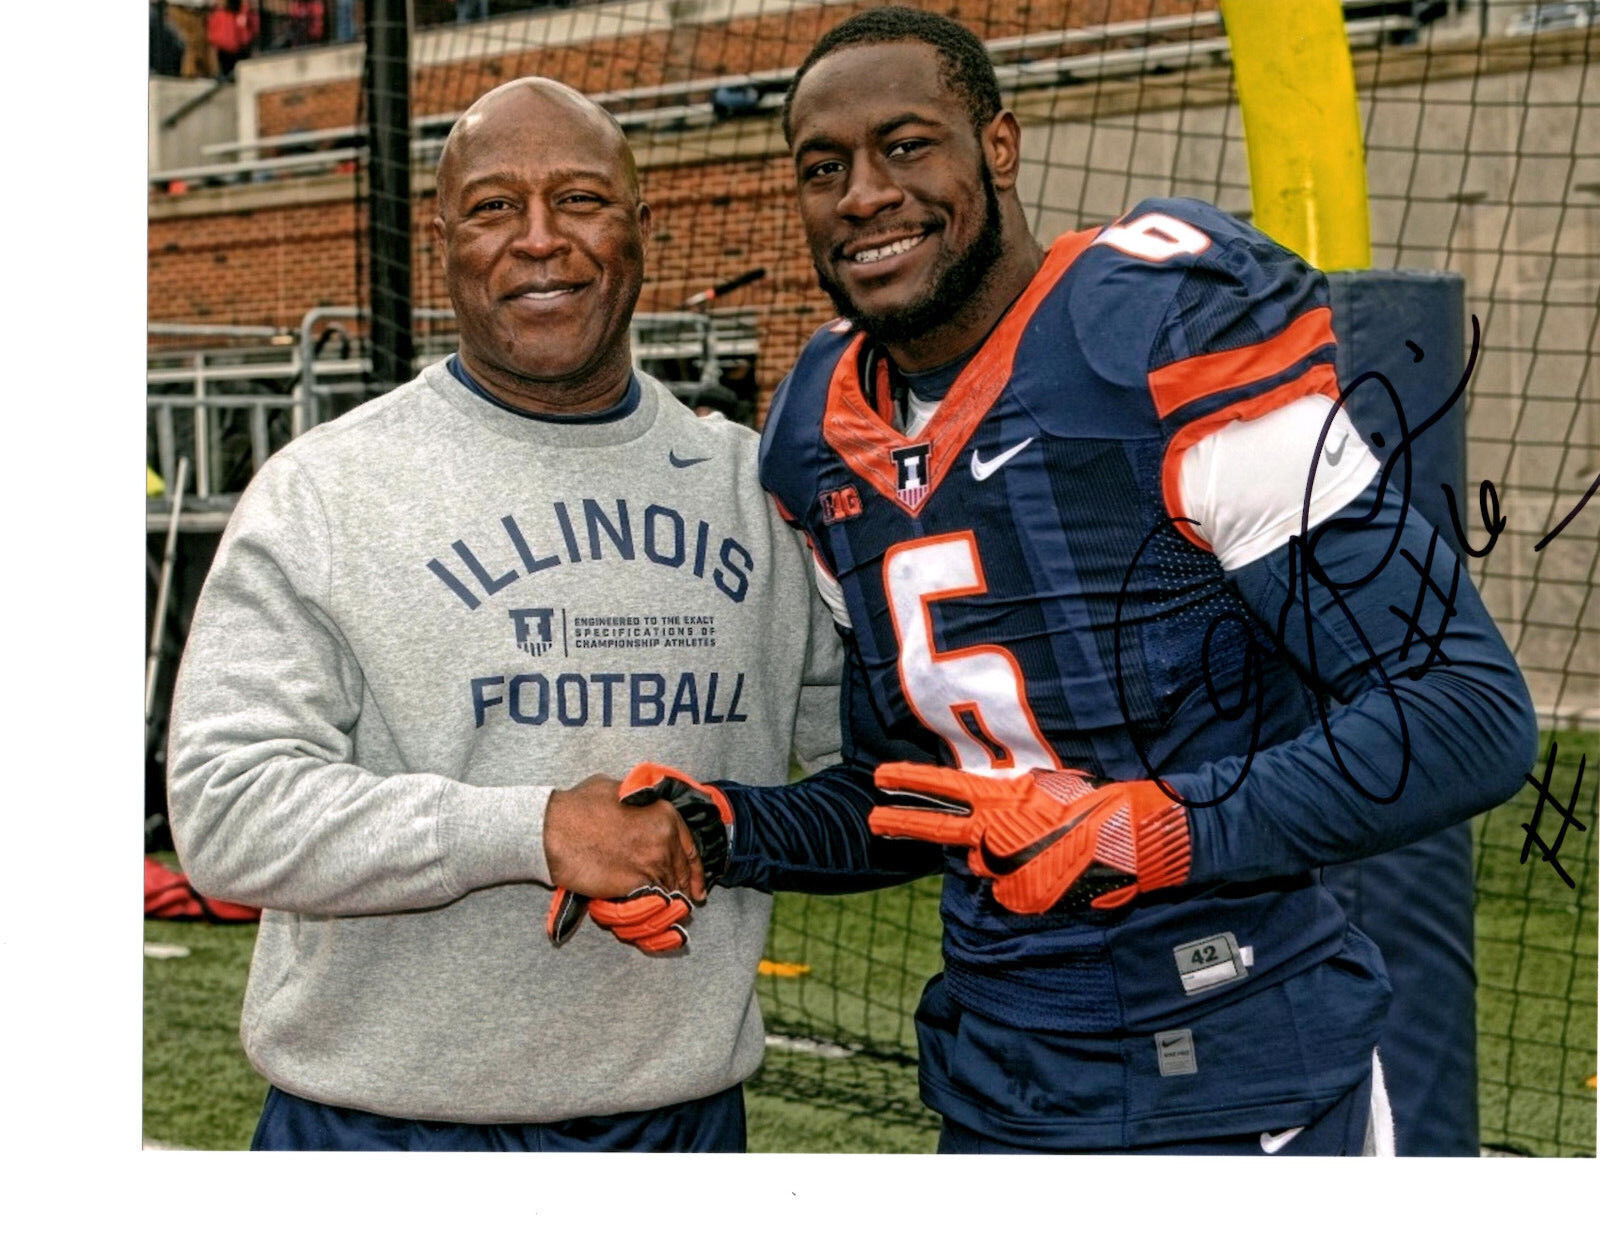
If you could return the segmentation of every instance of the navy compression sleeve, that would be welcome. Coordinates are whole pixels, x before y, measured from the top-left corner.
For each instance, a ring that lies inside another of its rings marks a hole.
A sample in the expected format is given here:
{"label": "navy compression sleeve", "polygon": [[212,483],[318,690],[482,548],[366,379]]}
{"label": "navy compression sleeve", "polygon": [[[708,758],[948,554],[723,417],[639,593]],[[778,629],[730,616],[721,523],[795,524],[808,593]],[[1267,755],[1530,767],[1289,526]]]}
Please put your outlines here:
{"label": "navy compression sleeve", "polygon": [[1359,858],[1410,842],[1510,798],[1537,756],[1538,726],[1523,677],[1459,560],[1425,520],[1405,507],[1387,470],[1338,516],[1232,574],[1245,601],[1325,700],[1316,723],[1290,741],[1164,779],[1191,806],[1192,882],[1266,877]]}
{"label": "navy compression sleeve", "polygon": [[887,759],[932,760],[928,752],[888,737],[872,707],[855,642],[845,633],[846,655],[840,703],[844,762],[787,786],[755,787],[718,781],[735,813],[730,839],[730,864],[722,883],[771,891],[794,891],[828,894],[864,891],[906,882],[938,869],[942,861],[942,848],[919,842],[875,837],[866,820],[874,802],[873,767]]}

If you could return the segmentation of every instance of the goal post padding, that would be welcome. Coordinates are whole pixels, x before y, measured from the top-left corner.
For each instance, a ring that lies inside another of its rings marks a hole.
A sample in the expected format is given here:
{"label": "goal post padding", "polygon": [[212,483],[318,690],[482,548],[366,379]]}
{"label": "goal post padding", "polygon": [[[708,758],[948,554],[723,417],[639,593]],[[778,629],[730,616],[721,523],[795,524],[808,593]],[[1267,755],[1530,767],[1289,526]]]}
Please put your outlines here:
{"label": "goal post padding", "polygon": [[[1474,943],[1474,877],[1471,823],[1465,821],[1398,850],[1325,870],[1323,878],[1357,926],[1379,945],[1395,992],[1379,1047],[1394,1112],[1399,1155],[1472,1156],[1479,1154]],[[1453,271],[1335,271],[1329,275],[1340,385],[1357,431],[1382,460],[1404,451],[1390,476],[1393,483],[1409,465],[1410,502],[1458,553],[1443,486],[1464,503],[1466,395],[1449,402],[1467,367],[1464,279]],[[1419,433],[1417,428],[1443,407],[1442,416]],[[1395,396],[1379,382],[1362,374],[1383,374]]]}
{"label": "goal post padding", "polygon": [[[1414,430],[1449,399],[1464,371],[1464,282],[1456,273],[1372,270],[1365,152],[1352,63],[1340,0],[1221,0],[1245,135],[1255,225],[1329,274],[1340,382],[1353,423],[1381,459],[1404,451],[1412,503],[1455,549],[1442,484],[1462,498],[1465,451],[1464,397],[1410,441],[1401,421]],[[1470,822],[1462,822],[1415,844],[1323,873],[1354,923],[1380,946],[1395,992],[1380,1044],[1401,1155],[1476,1155],[1478,1151],[1475,982],[1473,963],[1474,878]],[[1356,381],[1365,373],[1382,373],[1395,390],[1393,398],[1378,380]]]}

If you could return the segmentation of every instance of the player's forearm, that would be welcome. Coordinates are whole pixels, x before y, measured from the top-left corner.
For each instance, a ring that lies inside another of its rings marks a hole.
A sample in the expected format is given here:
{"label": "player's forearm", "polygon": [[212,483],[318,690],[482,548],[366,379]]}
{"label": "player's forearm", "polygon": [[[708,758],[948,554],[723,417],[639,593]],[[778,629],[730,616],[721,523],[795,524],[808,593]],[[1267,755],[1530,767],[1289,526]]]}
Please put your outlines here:
{"label": "player's forearm", "polygon": [[865,891],[906,882],[936,870],[942,864],[941,848],[912,841],[890,840],[874,835],[866,822],[876,800],[871,769],[885,759],[928,756],[885,733],[871,699],[859,656],[847,639],[837,698],[837,717],[823,732],[841,737],[844,761],[785,786],[761,787],[722,785],[735,812],[729,872],[724,882],[769,892],[786,891],[831,894]]}
{"label": "player's forearm", "polygon": [[[1394,695],[1371,693],[1330,713],[1325,734],[1320,722],[1294,740],[1258,753],[1237,789],[1216,806],[1191,808],[1192,847],[1191,882],[1267,877],[1360,858],[1403,845],[1499,804],[1515,792],[1533,759],[1538,732],[1526,697],[1515,699],[1509,681],[1430,673],[1427,690],[1410,683],[1396,686]],[[1165,780],[1187,801],[1206,801],[1224,795],[1239,778],[1245,760],[1238,756]]]}
{"label": "player's forearm", "polygon": [[829,894],[865,891],[902,883],[937,870],[942,860],[940,847],[874,836],[866,822],[874,800],[871,771],[856,765],[838,765],[788,786],[752,787],[719,783],[735,812],[729,871],[723,883],[771,892],[788,891]]}
{"label": "player's forearm", "polygon": [[[1191,810],[1194,838],[1193,880],[1279,874],[1362,857],[1412,841],[1502,802],[1514,793],[1536,756],[1537,722],[1523,677],[1463,569],[1422,519],[1404,510],[1392,490],[1358,522],[1330,529],[1311,544],[1318,571],[1303,570],[1306,561],[1282,549],[1239,572],[1236,582],[1255,612],[1276,627],[1285,651],[1343,702],[1295,739],[1257,753],[1241,781],[1244,757],[1233,757],[1168,781],[1190,802],[1226,797],[1218,805]],[[1364,581],[1329,589],[1325,581]]]}

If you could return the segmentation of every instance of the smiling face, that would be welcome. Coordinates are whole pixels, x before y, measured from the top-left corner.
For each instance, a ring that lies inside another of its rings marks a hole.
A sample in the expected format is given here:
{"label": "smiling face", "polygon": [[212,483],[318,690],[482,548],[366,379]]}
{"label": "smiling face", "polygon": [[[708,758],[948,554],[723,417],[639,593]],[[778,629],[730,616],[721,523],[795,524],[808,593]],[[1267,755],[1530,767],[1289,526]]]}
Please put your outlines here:
{"label": "smiling face", "polygon": [[628,324],[640,290],[649,224],[649,208],[640,202],[630,155],[620,131],[592,104],[557,83],[527,78],[501,87],[480,99],[456,124],[440,162],[434,228],[459,329],[461,361],[486,388],[516,406],[545,413],[600,410],[623,396],[631,369]]}
{"label": "smiling face", "polygon": [[952,358],[982,337],[1017,292],[1011,226],[996,190],[1009,194],[1015,181],[1018,147],[1016,118],[1004,111],[978,131],[964,99],[942,80],[938,52],[925,43],[911,41],[844,47],[819,59],[801,80],[792,101],[792,141],[802,219],[820,282],[842,313],[883,343],[906,368],[924,368]]}

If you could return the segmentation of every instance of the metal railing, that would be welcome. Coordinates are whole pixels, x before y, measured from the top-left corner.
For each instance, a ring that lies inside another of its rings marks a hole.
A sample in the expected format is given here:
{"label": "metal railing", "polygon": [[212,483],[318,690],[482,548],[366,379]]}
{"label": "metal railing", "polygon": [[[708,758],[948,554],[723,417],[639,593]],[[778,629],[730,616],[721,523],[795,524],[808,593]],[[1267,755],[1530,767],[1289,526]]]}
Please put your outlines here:
{"label": "metal railing", "polygon": [[[192,492],[184,498],[189,505],[180,524],[184,531],[209,530],[221,526],[239,490],[224,481],[239,468],[230,469],[223,447],[233,448],[238,435],[228,431],[223,418],[242,415],[248,447],[248,475],[253,476],[273,451],[270,421],[275,413],[286,426],[293,402],[288,396],[211,392],[198,395],[147,394],[148,423],[154,434],[157,470],[162,477],[175,477],[180,456],[194,460]],[[151,500],[147,505],[147,526],[155,527],[177,496],[171,493],[167,498]],[[180,449],[180,421],[188,431],[187,449]]]}
{"label": "metal railing", "polygon": [[[306,312],[297,327],[149,323],[150,337],[227,341],[228,348],[152,352],[147,363],[147,423],[152,467],[164,478],[174,478],[180,456],[192,459],[192,473],[179,524],[183,532],[220,530],[244,486],[275,449],[360,402],[370,393],[363,324],[367,309],[347,306],[318,306]],[[629,329],[635,363],[649,371],[671,365],[689,377],[661,377],[680,398],[721,375],[724,360],[756,354],[756,322],[750,311],[718,310],[711,312],[637,313]],[[418,333],[417,369],[447,356],[456,346],[451,309],[414,309],[414,318],[432,328]],[[147,502],[147,529],[165,529],[175,494]]]}

